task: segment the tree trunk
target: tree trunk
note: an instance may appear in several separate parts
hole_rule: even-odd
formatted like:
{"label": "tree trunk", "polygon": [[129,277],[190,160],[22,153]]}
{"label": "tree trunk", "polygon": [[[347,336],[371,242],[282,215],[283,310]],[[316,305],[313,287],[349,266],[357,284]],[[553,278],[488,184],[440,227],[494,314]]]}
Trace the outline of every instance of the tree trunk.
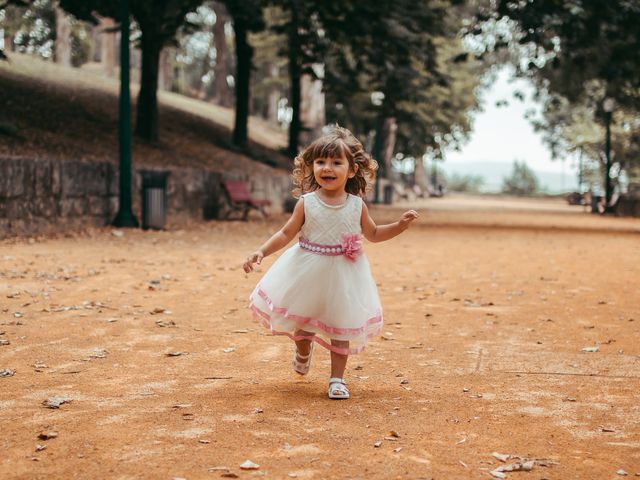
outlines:
{"label": "tree trunk", "polygon": [[91,27],[91,38],[90,47],[89,62],[100,63],[101,59],[101,53],[102,41],[101,43],[102,38],[99,25],[95,25]]}
{"label": "tree trunk", "polygon": [[142,57],[140,88],[137,103],[137,110],[136,135],[150,142],[155,142],[159,139],[158,132],[158,106],[157,99],[158,73],[160,52],[162,48],[162,42],[155,36],[146,34],[143,30],[141,39]]}
{"label": "tree trunk", "polygon": [[[278,124],[278,103],[280,98],[280,94],[279,90],[274,88],[269,92],[267,102],[267,106],[266,117],[268,121],[274,124]],[[269,64],[268,67],[269,77],[274,78],[278,76],[278,66],[274,64]]]}
{"label": "tree trunk", "polygon": [[391,161],[393,157],[397,134],[397,125],[395,117],[388,116],[384,118],[381,131],[382,135],[381,142],[380,161],[382,164],[381,173],[383,178],[392,179],[393,175],[392,174]]}
{"label": "tree trunk", "polygon": [[101,32],[101,55],[100,59],[103,69],[107,76],[112,77],[115,75],[116,60],[116,53],[118,49],[116,33],[108,33],[104,31],[107,29],[113,28],[115,24],[114,20],[110,18],[101,18],[100,21],[99,28]]}
{"label": "tree trunk", "polygon": [[13,50],[13,37],[14,36],[9,33],[8,29],[5,28],[3,32],[4,50],[6,52],[12,52]]}
{"label": "tree trunk", "polygon": [[415,184],[419,186],[422,191],[427,191],[429,185],[429,181],[422,156],[417,156],[415,160],[414,179]]}
{"label": "tree trunk", "polygon": [[166,47],[161,50],[160,56],[159,75],[159,89],[166,91],[173,91],[173,69],[172,64],[173,52],[169,51]]}
{"label": "tree trunk", "polygon": [[69,17],[60,7],[55,7],[56,25],[55,56],[55,62],[68,67],[72,66],[71,33],[71,22]]}
{"label": "tree trunk", "polygon": [[252,47],[248,44],[248,31],[245,19],[240,15],[234,18],[234,25],[237,59],[235,125],[233,135],[233,143],[237,146],[244,147],[247,143],[248,132],[247,128],[249,109],[249,101],[250,73],[252,61],[253,51]]}
{"label": "tree trunk", "polygon": [[216,17],[213,34],[214,38],[214,44],[216,51],[216,62],[214,68],[214,92],[213,101],[217,104],[226,107],[233,106],[232,93],[227,82],[227,78],[229,74],[229,52],[225,32],[225,27],[228,17],[225,6],[218,2],[214,2],[213,6]]}
{"label": "tree trunk", "polygon": [[300,142],[304,145],[311,143],[315,138],[321,134],[322,129],[325,124],[325,98],[322,89],[322,81],[309,74],[304,74],[301,79],[300,121],[302,130],[300,136]]}
{"label": "tree trunk", "polygon": [[297,11],[295,8],[291,10],[291,23],[289,33],[289,71],[291,86],[291,98],[292,118],[289,130],[289,137],[288,152],[291,157],[298,155],[299,137],[301,130],[300,112],[301,94],[301,67],[299,63],[298,55],[300,47],[300,41],[298,33],[298,24]]}

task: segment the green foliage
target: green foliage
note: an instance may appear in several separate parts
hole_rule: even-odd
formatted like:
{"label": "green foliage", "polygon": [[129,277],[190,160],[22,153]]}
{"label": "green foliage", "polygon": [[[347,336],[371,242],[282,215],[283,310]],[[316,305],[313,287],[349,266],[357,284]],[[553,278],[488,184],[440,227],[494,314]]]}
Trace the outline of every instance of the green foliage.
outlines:
{"label": "green foliage", "polygon": [[[444,2],[416,2],[370,3],[350,2],[354,11],[345,13],[346,19],[329,32],[329,36],[340,40],[328,51],[325,85],[327,96],[327,119],[349,126],[363,135],[374,129],[380,117],[395,117],[398,125],[396,150],[414,156],[422,156],[428,148],[437,151],[448,145],[456,145],[463,141],[471,127],[468,113],[478,106],[475,93],[486,65],[465,54],[465,50],[458,34],[469,13],[465,8]],[[372,103],[372,93],[382,99],[379,106]]]}
{"label": "green foliage", "polygon": [[538,192],[539,188],[539,182],[534,172],[527,166],[525,162],[518,162],[517,159],[514,163],[512,172],[510,176],[503,179],[502,192],[507,194],[523,196],[528,195],[532,195]]}
{"label": "green foliage", "polygon": [[640,82],[640,2],[625,0],[592,0],[588,2],[577,2],[573,0],[538,0],[534,2],[514,2],[510,0],[499,0],[498,13],[516,21],[520,28],[520,43],[532,43],[538,47],[528,67],[532,70],[543,69],[550,91],[563,95],[573,102],[585,94],[590,81],[596,80],[604,85],[605,95],[616,99],[619,104],[633,105],[636,110],[640,107],[640,98],[638,91]]}
{"label": "green foliage", "polygon": [[534,122],[535,127],[542,132],[555,157],[560,157],[572,152],[577,152],[584,157],[587,170],[594,171],[600,170],[604,161],[605,126],[604,98],[611,98],[617,102],[612,117],[612,147],[616,168],[626,171],[629,177],[634,177],[640,162],[640,92],[640,3],[623,0],[596,0],[588,2],[576,2],[572,0],[542,0],[534,2],[516,2],[500,0],[497,13],[508,16],[518,27],[513,39],[530,46],[526,55],[521,57],[521,74],[530,77],[537,87],[539,100],[544,104],[543,117]]}
{"label": "green foliage", "polygon": [[11,14],[10,30],[13,30],[15,50],[21,52],[35,54],[48,59],[52,59],[54,52],[54,44],[56,36],[55,21],[55,8],[53,2],[49,0],[41,0],[32,2],[27,6],[20,7],[16,6],[7,7],[6,14]]}

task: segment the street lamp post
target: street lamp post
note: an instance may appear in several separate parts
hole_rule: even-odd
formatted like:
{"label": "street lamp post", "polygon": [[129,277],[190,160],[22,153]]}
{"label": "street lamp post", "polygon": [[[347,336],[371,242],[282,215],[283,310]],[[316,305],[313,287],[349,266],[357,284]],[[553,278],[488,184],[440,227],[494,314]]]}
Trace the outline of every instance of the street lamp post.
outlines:
{"label": "street lamp post", "polygon": [[611,159],[611,133],[610,129],[612,116],[612,112],[615,106],[614,100],[611,98],[606,98],[603,103],[603,109],[605,113],[606,133],[605,156],[606,154],[605,177],[605,212],[609,208],[612,196],[612,185],[610,176],[610,172],[612,164]]}
{"label": "street lamp post", "polygon": [[138,227],[139,223],[132,211],[132,185],[131,138],[131,128],[130,85],[129,26],[129,0],[120,0],[120,7],[121,24],[120,77],[119,131],[120,156],[119,175],[119,210],[113,222],[113,226],[124,227]]}

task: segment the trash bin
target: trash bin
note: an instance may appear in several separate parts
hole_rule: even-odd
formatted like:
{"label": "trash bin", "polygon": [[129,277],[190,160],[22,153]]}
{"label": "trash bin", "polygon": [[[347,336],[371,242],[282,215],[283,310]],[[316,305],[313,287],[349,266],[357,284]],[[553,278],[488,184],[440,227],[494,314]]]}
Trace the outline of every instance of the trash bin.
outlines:
{"label": "trash bin", "polygon": [[389,205],[393,203],[393,186],[391,185],[385,185],[383,189],[383,203]]}
{"label": "trash bin", "polygon": [[167,171],[158,171],[140,170],[140,174],[142,178],[142,228],[160,230],[164,228],[166,220],[167,201],[166,192],[166,188],[167,178],[171,172]]}
{"label": "trash bin", "polygon": [[592,195],[591,200],[591,213],[599,213],[599,203],[600,203],[602,199],[602,195]]}

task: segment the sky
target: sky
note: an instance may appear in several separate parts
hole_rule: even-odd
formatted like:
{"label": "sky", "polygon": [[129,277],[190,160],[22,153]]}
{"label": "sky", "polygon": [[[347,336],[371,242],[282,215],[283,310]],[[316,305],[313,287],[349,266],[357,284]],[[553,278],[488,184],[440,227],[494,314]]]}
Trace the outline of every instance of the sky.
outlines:
{"label": "sky", "polygon": [[[569,177],[576,176],[576,167],[570,158],[564,164],[559,160],[551,160],[551,154],[548,148],[543,144],[541,135],[535,132],[524,113],[532,108],[539,112],[540,108],[532,99],[534,90],[530,82],[523,79],[510,80],[510,67],[504,67],[499,71],[495,82],[483,96],[482,111],[474,115],[474,129],[467,144],[463,146],[460,152],[446,151],[445,164],[458,164],[478,161],[483,162],[495,162],[513,164],[514,160],[525,161],[528,166],[536,171],[563,173]],[[525,94],[525,101],[521,102],[512,96],[517,89]],[[508,106],[496,107],[496,101],[507,100]]]}

